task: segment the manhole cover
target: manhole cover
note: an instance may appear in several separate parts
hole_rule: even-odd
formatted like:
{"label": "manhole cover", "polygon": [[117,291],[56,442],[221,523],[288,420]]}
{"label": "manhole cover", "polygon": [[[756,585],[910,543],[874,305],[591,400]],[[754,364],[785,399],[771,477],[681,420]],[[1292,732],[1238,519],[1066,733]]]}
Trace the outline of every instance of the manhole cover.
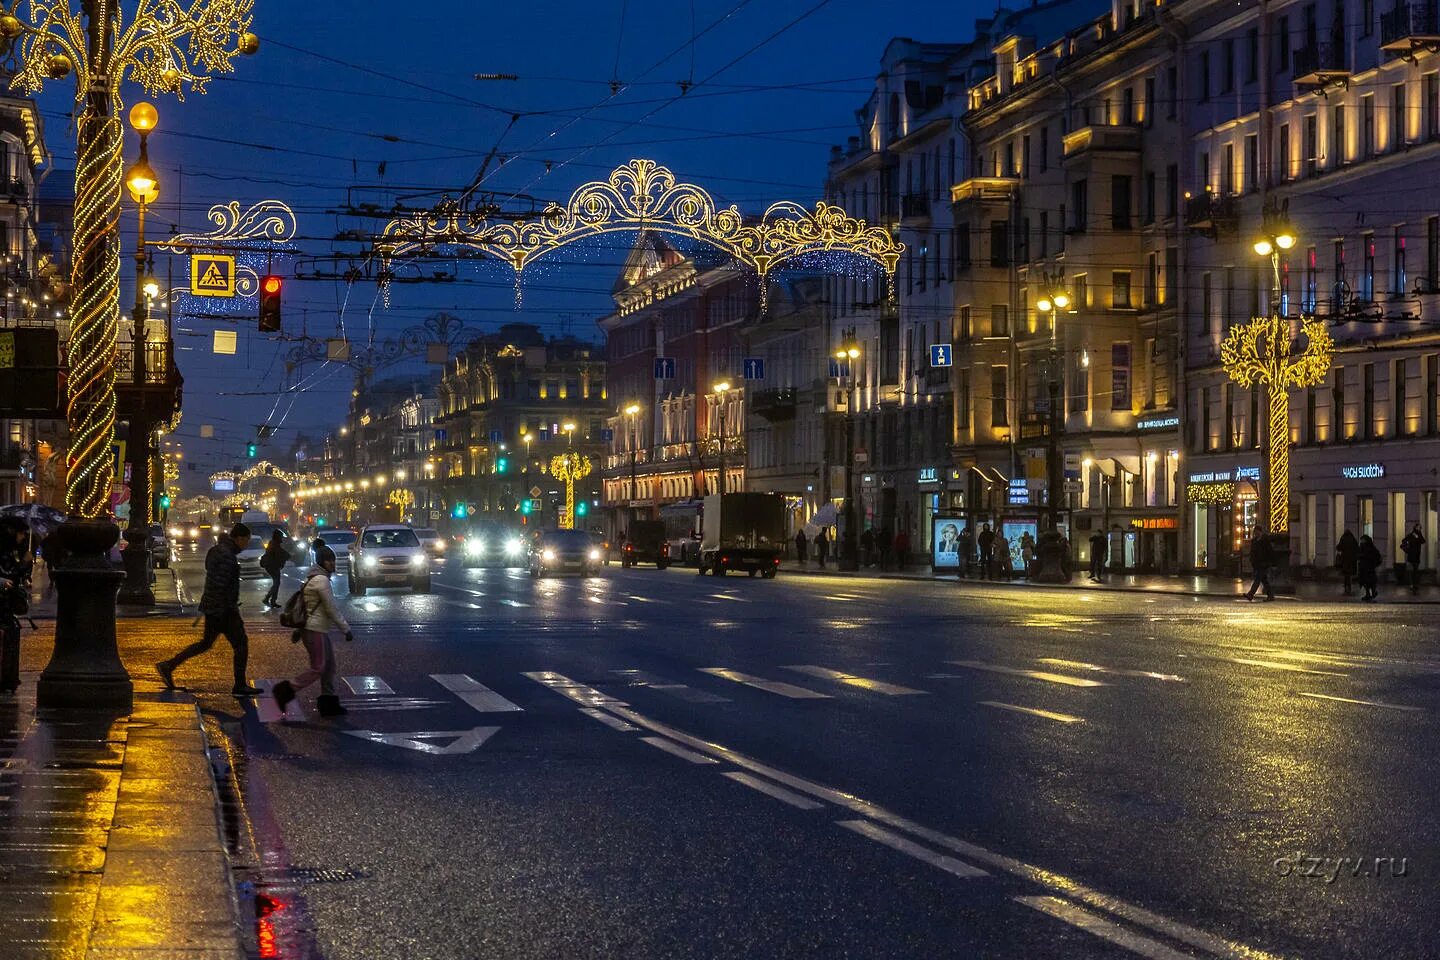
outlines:
{"label": "manhole cover", "polygon": [[371,874],[368,870],[356,868],[328,868],[292,866],[279,879],[301,884],[340,883],[367,878]]}

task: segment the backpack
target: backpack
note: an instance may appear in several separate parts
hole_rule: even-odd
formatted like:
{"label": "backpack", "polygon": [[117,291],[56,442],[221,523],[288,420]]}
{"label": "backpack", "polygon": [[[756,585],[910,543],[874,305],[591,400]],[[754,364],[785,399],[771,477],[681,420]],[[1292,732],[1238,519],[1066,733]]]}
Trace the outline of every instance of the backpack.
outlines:
{"label": "backpack", "polygon": [[305,607],[303,592],[310,581],[308,578],[300,589],[289,597],[281,611],[279,619],[282,626],[298,630],[304,628],[312,611]]}

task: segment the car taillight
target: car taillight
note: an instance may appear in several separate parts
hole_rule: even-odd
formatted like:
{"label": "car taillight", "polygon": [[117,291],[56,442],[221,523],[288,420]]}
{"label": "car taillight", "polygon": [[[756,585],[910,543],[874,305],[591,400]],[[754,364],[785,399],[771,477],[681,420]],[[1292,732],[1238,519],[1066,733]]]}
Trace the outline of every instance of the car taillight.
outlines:
{"label": "car taillight", "polygon": [[662,544],[661,553],[662,556],[668,558],[670,554],[670,547],[669,542]]}
{"label": "car taillight", "polygon": [[627,543],[623,548],[625,552],[633,552],[634,549],[632,544]]}

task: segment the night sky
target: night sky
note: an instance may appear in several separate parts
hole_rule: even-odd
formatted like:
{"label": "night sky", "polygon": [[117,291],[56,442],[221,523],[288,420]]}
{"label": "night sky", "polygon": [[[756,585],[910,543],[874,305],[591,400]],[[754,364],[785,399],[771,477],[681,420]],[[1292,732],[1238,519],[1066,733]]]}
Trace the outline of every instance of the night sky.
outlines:
{"label": "night sky", "polygon": [[[150,235],[208,229],[204,216],[211,203],[281,198],[296,210],[303,255],[280,272],[314,268],[307,258],[362,249],[332,240],[342,230],[378,231],[384,222],[344,214],[351,203],[426,205],[469,184],[496,143],[505,164],[492,163],[481,188],[514,209],[568,197],[575,187],[634,157],[652,158],[746,212],[758,212],[778,198],[812,202],[821,190],[829,147],[855,133],[854,111],[865,102],[889,37],[955,42],[972,36],[974,19],[994,5],[936,0],[692,0],[554,0],[501,4],[454,0],[394,5],[365,0],[256,0],[255,32],[263,39],[260,54],[238,60],[236,73],[214,80],[207,96],[156,99],[161,121],[149,153],[162,178],[162,199],[151,212]],[[180,442],[199,470],[185,473],[187,492],[199,492],[204,475],[239,463],[261,423],[277,428],[260,452],[278,460],[301,429],[313,436],[341,421],[354,372],[340,365],[302,367],[287,377],[285,355],[294,345],[256,332],[252,300],[248,323],[177,315],[178,358],[187,382]],[[331,337],[341,329],[354,341],[393,335],[441,309],[457,314],[475,333],[517,320],[592,338],[631,235],[621,234],[565,250],[527,269],[523,310],[514,309],[512,273],[500,264],[471,268],[459,282],[396,286],[387,310],[373,282],[290,281],[285,290],[285,334]],[[41,99],[57,175],[68,182],[75,152],[69,117],[74,81],[50,85]],[[240,331],[236,356],[215,356],[209,351],[216,327]],[[127,304],[135,213],[127,198],[124,213]],[[516,73],[518,80],[476,81],[481,73]],[[175,283],[184,283],[189,264],[175,258]],[[380,373],[434,373],[418,364]],[[215,440],[199,440],[202,423],[215,426]],[[127,105],[143,96],[133,85],[126,92]],[[161,255],[155,269],[163,279],[169,264]],[[694,83],[682,97],[679,81]]]}

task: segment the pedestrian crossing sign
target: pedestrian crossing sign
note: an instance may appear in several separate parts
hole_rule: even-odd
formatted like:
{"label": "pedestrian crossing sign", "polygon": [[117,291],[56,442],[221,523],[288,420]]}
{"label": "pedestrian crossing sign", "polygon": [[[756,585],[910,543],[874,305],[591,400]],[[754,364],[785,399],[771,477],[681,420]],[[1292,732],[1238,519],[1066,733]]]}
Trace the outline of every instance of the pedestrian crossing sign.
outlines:
{"label": "pedestrian crossing sign", "polygon": [[191,294],[199,296],[233,298],[236,294],[235,265],[235,257],[226,255],[202,254],[194,254],[191,258]]}

